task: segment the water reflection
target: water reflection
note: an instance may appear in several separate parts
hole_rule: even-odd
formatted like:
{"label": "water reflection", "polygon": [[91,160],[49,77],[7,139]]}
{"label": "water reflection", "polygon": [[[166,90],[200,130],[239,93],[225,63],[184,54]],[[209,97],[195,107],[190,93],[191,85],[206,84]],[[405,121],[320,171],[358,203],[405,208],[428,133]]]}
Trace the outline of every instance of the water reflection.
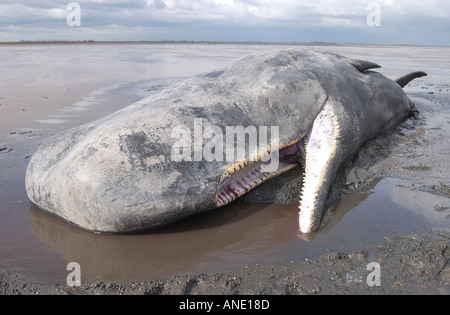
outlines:
{"label": "water reflection", "polygon": [[308,245],[306,241],[311,242],[321,235],[326,235],[353,208],[368,197],[364,195],[353,195],[331,205],[324,218],[322,227],[319,231],[306,235],[300,234],[298,228],[298,212],[297,203],[289,205],[259,205],[236,202],[228,206],[195,216],[173,225],[143,234],[123,235],[99,235],[79,229],[54,216],[41,211],[33,207],[30,208],[30,224],[32,233],[41,241],[61,254],[66,262],[78,262],[83,267],[83,277],[109,279],[140,279],[147,277],[156,277],[179,272],[196,272],[217,271],[229,268],[241,267],[245,264],[252,264],[286,246],[295,246],[298,253],[310,251],[314,244]]}

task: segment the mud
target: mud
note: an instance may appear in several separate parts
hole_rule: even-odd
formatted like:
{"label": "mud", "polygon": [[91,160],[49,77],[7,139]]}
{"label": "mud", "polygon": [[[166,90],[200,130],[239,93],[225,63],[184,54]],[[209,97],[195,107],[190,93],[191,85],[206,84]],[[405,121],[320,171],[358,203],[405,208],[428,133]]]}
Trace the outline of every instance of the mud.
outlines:
{"label": "mud", "polygon": [[[437,239],[421,234],[413,234],[387,238],[385,243],[371,246],[352,252],[330,252],[314,258],[262,266],[254,265],[220,273],[205,273],[186,275],[179,275],[147,281],[127,282],[87,281],[79,287],[69,288],[66,283],[60,282],[49,285],[31,281],[14,274],[0,273],[0,294],[53,295],[220,295],[306,295],[391,294],[450,294],[450,250],[449,246],[450,236],[449,231],[440,231],[441,237]],[[379,264],[379,271],[377,275],[372,274],[375,270],[369,264],[375,262]],[[378,284],[374,279],[379,276]]]}

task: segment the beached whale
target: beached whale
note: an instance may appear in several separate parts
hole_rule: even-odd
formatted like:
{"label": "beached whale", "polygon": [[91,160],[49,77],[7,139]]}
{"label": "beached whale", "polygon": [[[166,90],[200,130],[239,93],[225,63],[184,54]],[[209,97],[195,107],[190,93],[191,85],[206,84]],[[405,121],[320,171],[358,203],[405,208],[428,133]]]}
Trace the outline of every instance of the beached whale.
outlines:
{"label": "beached whale", "polygon": [[258,54],[245,57],[220,70],[190,78],[95,122],[66,131],[42,144],[29,162],[26,175],[26,187],[29,198],[36,206],[90,231],[101,232],[130,232],[150,229],[176,221],[197,213],[226,205],[272,177],[282,174],[302,163],[305,169],[302,192],[300,199],[299,225],[302,232],[307,233],[315,230],[319,227],[328,193],[338,171],[350,162],[362,144],[411,117],[417,118],[418,111],[402,89],[412,79],[426,75],[422,72],[416,72],[394,81],[377,72],[369,70],[380,66],[367,61],[350,59],[331,53],[313,49],[298,50],[293,49]]}

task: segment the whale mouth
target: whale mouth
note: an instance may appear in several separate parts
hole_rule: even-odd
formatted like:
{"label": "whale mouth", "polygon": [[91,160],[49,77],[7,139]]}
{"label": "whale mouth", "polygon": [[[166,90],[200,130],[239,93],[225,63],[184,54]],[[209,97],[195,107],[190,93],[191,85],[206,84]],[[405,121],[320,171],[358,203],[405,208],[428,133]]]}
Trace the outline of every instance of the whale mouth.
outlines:
{"label": "whale mouth", "polygon": [[304,144],[302,140],[298,140],[274,152],[269,154],[255,162],[248,161],[238,162],[228,169],[223,175],[217,190],[216,203],[218,207],[226,205],[237,199],[270,179],[287,172],[292,169],[298,166],[305,156],[304,149]]}

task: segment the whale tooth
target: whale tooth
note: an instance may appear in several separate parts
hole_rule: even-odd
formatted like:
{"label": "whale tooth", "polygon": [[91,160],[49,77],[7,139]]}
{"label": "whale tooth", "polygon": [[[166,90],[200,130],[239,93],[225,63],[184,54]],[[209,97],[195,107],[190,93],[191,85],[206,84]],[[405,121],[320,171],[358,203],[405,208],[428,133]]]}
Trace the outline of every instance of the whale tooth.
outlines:
{"label": "whale tooth", "polygon": [[224,179],[229,177],[238,171],[245,168],[246,167],[252,163],[249,163],[248,159],[245,159],[245,160],[234,164],[225,170],[224,174],[222,176],[222,182]]}
{"label": "whale tooth", "polygon": [[229,186],[229,190],[228,192],[230,196],[232,199],[233,200],[237,199],[239,196],[235,191],[232,186]]}
{"label": "whale tooth", "polygon": [[227,194],[223,195],[225,196],[225,200],[228,201],[225,203],[228,203],[232,202],[232,198]]}
{"label": "whale tooth", "polygon": [[230,202],[230,198],[229,197],[225,192],[221,192],[221,196],[224,202],[225,205],[227,203]]}

